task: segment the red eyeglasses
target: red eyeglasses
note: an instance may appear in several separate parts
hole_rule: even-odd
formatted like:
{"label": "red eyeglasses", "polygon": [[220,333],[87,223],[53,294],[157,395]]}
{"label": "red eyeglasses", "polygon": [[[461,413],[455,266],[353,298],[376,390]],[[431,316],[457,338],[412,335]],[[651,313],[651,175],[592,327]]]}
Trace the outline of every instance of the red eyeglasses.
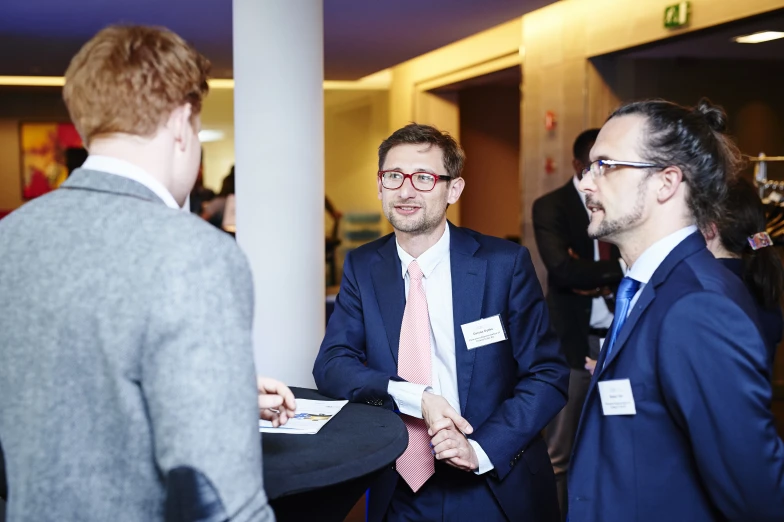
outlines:
{"label": "red eyeglasses", "polygon": [[425,172],[415,172],[410,174],[406,174],[396,170],[388,170],[386,171],[379,171],[378,175],[381,181],[383,187],[389,190],[395,190],[401,188],[406,179],[410,179],[412,185],[417,191],[424,192],[428,192],[433,190],[437,182],[443,180],[447,181],[453,178],[449,176],[440,176],[436,174]]}

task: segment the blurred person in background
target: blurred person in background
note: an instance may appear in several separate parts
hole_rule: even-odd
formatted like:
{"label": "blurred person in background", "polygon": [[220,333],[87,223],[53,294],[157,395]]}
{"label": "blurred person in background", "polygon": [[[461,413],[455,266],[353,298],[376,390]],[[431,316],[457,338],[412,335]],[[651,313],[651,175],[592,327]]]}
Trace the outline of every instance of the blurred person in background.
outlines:
{"label": "blurred person in background", "polygon": [[741,278],[754,298],[758,308],[761,331],[768,351],[769,367],[771,374],[776,350],[782,338],[784,323],[780,301],[784,287],[784,271],[780,257],[766,231],[766,221],[765,208],[753,185],[739,177],[730,184],[727,200],[724,205],[725,212],[718,220],[703,231],[708,248],[721,263],[737,276]]}
{"label": "blurred person in background", "polygon": [[547,301],[551,321],[570,367],[568,402],[545,429],[545,439],[555,474],[562,520],[566,518],[567,504],[566,480],[573,443],[584,401],[590,384],[591,374],[585,365],[594,364],[613,318],[611,297],[623,275],[618,247],[589,237],[587,230],[591,215],[585,204],[585,195],[577,188],[583,173],[590,164],[589,155],[600,129],[589,129],[579,134],[573,144],[572,174],[565,185],[541,197],[534,202],[532,214],[536,242],[540,256],[547,270]]}

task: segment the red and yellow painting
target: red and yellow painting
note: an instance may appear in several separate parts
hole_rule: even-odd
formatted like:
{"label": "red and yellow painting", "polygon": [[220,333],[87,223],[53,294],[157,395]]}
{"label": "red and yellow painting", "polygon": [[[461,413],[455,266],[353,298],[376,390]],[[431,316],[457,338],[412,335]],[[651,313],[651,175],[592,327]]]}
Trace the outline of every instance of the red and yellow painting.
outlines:
{"label": "red and yellow painting", "polygon": [[55,189],[67,178],[68,174],[65,159],[65,150],[71,147],[82,147],[82,141],[72,123],[21,123],[20,128],[20,138],[22,153],[22,190],[24,199],[32,199]]}

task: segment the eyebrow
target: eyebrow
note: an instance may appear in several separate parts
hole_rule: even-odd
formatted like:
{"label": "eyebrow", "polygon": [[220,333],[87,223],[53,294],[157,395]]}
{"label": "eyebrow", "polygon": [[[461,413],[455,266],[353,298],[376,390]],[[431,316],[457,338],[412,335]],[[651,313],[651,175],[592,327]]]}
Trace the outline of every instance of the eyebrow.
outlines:
{"label": "eyebrow", "polygon": [[[425,168],[417,168],[411,173],[425,173],[437,175],[441,176],[432,170]],[[390,171],[398,171],[402,173],[403,173],[403,169],[398,167],[393,167],[395,168],[385,169],[383,170]]]}

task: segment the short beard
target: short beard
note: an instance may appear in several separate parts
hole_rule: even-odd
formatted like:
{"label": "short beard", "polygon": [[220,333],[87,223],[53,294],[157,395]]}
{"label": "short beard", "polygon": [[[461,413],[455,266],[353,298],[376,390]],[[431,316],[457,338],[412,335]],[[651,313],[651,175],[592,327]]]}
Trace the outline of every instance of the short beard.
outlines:
{"label": "short beard", "polygon": [[394,203],[390,202],[385,210],[386,217],[392,225],[395,230],[409,234],[416,235],[421,235],[429,233],[436,229],[441,222],[443,215],[432,217],[428,216],[425,206],[421,208],[422,214],[416,221],[409,220],[397,215],[394,209]]}
{"label": "short beard", "polygon": [[589,231],[589,236],[593,239],[605,239],[616,236],[641,220],[645,205],[645,197],[647,193],[647,177],[639,183],[637,197],[634,207],[627,215],[611,220],[604,219],[595,231]]}

